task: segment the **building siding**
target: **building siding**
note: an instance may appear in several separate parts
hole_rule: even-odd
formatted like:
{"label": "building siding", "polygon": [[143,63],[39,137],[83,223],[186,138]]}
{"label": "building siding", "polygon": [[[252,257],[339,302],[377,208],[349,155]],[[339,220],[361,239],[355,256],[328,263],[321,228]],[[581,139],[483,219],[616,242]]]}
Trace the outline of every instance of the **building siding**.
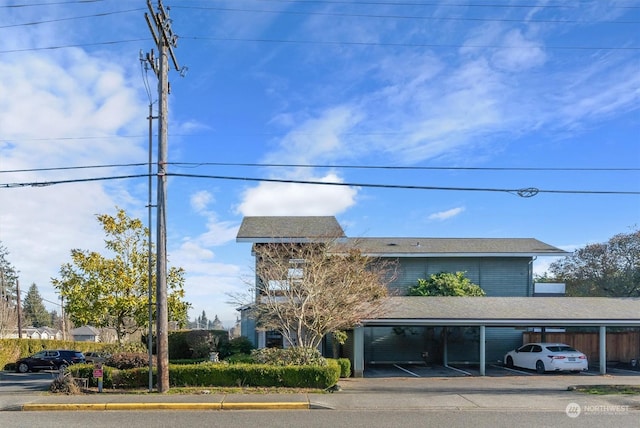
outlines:
{"label": "building siding", "polygon": [[430,275],[442,272],[463,272],[475,284],[479,285],[488,296],[532,296],[532,282],[531,257],[513,258],[452,258],[407,258],[398,260],[398,275],[395,281],[388,285],[391,295],[407,295],[410,287],[417,284],[418,279],[427,279]]}

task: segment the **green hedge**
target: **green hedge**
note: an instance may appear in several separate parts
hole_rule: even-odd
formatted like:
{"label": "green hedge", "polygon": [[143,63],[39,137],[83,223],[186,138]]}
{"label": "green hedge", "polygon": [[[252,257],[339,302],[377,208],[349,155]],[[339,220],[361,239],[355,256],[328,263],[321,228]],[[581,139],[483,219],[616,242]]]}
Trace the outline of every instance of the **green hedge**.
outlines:
{"label": "green hedge", "polygon": [[343,378],[347,378],[351,376],[351,361],[347,358],[340,358],[336,360],[340,367],[340,377]]}
{"label": "green hedge", "polygon": [[[259,364],[225,364],[207,363],[188,365],[169,365],[169,379],[171,387],[239,387],[243,386],[252,387],[293,387],[325,389],[336,384],[340,376],[340,366],[334,363],[325,367],[315,366],[275,366]],[[104,365],[103,370],[103,388],[143,388],[148,386],[148,368],[119,370]],[[97,380],[92,378],[94,368],[89,364],[79,365],[71,366],[70,370],[74,377],[89,378],[91,385],[97,385]],[[154,385],[156,381],[156,374],[154,369]]]}

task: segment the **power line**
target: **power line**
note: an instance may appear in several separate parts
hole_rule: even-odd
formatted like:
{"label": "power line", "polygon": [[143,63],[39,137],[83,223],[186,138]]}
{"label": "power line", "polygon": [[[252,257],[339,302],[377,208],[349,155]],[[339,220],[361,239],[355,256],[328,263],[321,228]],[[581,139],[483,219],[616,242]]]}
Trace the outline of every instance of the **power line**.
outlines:
{"label": "power line", "polygon": [[42,24],[58,22],[89,18],[106,16],[111,15],[120,14],[144,10],[141,8],[137,9],[134,9],[122,11],[118,11],[99,13],[89,15],[73,17],[61,18],[54,19],[41,21],[37,21],[26,23],[7,25],[0,26],[0,29],[18,27],[38,25]]}
{"label": "power line", "polygon": [[31,187],[47,187],[60,184],[80,183],[85,182],[91,182],[115,180],[148,177],[148,174],[138,174],[136,175],[112,176],[105,177],[83,178],[77,179],[55,180],[50,181],[26,182],[10,183],[0,184],[0,188],[8,188]]}
{"label": "power line", "polygon": [[[496,4],[484,3],[480,4],[474,3],[444,3],[446,4],[431,2],[401,2],[367,1],[359,1],[355,2],[351,1],[329,0],[257,0],[263,2],[289,3],[298,4],[335,4],[358,5],[373,5],[396,6],[432,6],[443,7],[496,8],[554,8],[573,9],[581,6],[566,4],[546,4],[542,6],[534,4]],[[640,8],[640,6],[611,5],[610,8],[633,9]]]}
{"label": "power line", "polygon": [[[462,187],[430,186],[378,184],[374,183],[358,183],[332,182],[305,180],[281,179],[210,175],[171,173],[165,173],[167,177],[199,178],[225,180],[295,184],[371,188],[418,190],[463,191],[510,193],[522,197],[532,197],[540,193],[565,194],[619,195],[640,195],[640,191],[583,190],[573,190],[539,189],[534,187],[524,188],[496,188]],[[133,175],[102,177],[34,182],[10,183],[0,184],[0,188],[37,187],[46,187],[55,185],[85,182],[90,182],[148,177],[148,173]]]}
{"label": "power line", "polygon": [[34,7],[49,6],[69,4],[75,4],[92,3],[101,2],[104,0],[74,0],[72,1],[63,1],[43,3],[16,4],[14,5],[1,5],[0,8],[13,8]]}
{"label": "power line", "polygon": [[640,23],[640,21],[606,21],[602,20],[596,21],[566,20],[536,19],[524,18],[520,19],[510,18],[463,17],[431,16],[403,15],[386,15],[360,14],[336,12],[293,11],[251,9],[229,8],[205,6],[178,6],[173,7],[177,9],[210,10],[225,12],[266,13],[288,15],[321,16],[338,17],[372,18],[377,19],[402,19],[440,21],[462,21],[485,22],[509,22],[548,23],[558,24],[575,23],[590,23],[623,24],[635,24]]}
{"label": "power line", "polygon": [[363,183],[325,182],[320,181],[279,179],[221,176],[188,174],[169,173],[166,175],[171,176],[193,178],[202,178],[226,180],[251,181],[294,184],[326,185],[333,186],[373,188],[396,189],[422,190],[465,191],[503,192],[517,195],[523,197],[531,197],[541,193],[576,194],[586,194],[635,195],[640,195],[640,191],[606,191],[584,190],[545,190],[532,187],[528,188],[511,189],[505,188],[485,188],[463,187],[426,186],[406,185],[398,185]]}
{"label": "power line", "polygon": [[191,167],[196,166],[235,166],[258,167],[281,167],[304,168],[326,168],[349,169],[378,169],[401,170],[460,170],[483,171],[640,171],[640,168],[621,168],[617,167],[607,168],[579,167],[462,167],[440,166],[393,166],[371,165],[347,165],[325,164],[288,164],[266,163],[236,163],[214,162],[171,162],[170,165]]}
{"label": "power line", "polygon": [[82,47],[87,47],[119,44],[135,42],[139,42],[143,41],[148,42],[151,38],[139,38],[137,39],[119,40],[113,41],[109,41],[89,43],[70,44],[64,45],[58,45],[42,47],[25,48],[19,49],[15,49],[0,51],[0,54],[11,53],[27,52],[32,51],[53,50],[69,48]]}
{"label": "power line", "polygon": [[[457,49],[462,47],[467,48],[523,49],[532,49],[532,46],[487,45],[467,44],[446,44],[424,43],[357,42],[343,41],[323,41],[301,40],[269,39],[246,38],[213,37],[191,36],[181,36],[180,39],[196,40],[217,41],[230,42],[228,41],[241,42],[274,43],[295,44],[322,45],[351,46],[371,46],[394,47],[427,48],[452,48]],[[545,45],[543,49],[560,50],[590,50],[635,51],[640,50],[640,47],[606,46],[579,46]]]}
{"label": "power line", "polygon": [[16,173],[31,172],[54,171],[70,170],[87,169],[112,168],[119,167],[142,166],[149,165],[146,163],[130,163],[126,164],[114,164],[92,165],[78,166],[56,167],[26,169],[0,170],[0,173]]}
{"label": "power line", "polygon": [[[460,171],[536,171],[559,172],[631,172],[640,171],[640,168],[632,167],[471,167],[449,166],[403,166],[381,165],[351,165],[329,164],[296,164],[274,163],[245,163],[223,162],[168,162],[167,165],[194,168],[205,166],[248,167],[257,167],[268,168],[277,167],[300,168],[358,169],[379,170],[437,170]],[[140,163],[106,164],[75,166],[51,167],[24,169],[0,170],[0,173],[16,173],[71,170],[148,166],[148,163]]]}

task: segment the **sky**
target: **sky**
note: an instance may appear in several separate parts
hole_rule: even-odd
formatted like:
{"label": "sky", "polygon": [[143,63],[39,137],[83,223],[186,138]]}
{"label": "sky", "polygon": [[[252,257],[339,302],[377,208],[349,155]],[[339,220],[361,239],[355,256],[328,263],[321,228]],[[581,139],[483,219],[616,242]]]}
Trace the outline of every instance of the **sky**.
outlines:
{"label": "sky", "polygon": [[[230,328],[239,315],[228,296],[248,289],[253,277],[250,244],[234,242],[243,216],[296,215],[334,215],[349,237],[531,237],[569,251],[636,229],[640,218],[640,1],[462,0],[449,1],[403,0],[177,0],[165,2],[177,42],[174,52],[181,72],[170,70],[168,137],[167,244],[169,265],[184,268],[191,320],[204,311],[210,320],[216,315]],[[144,16],[149,11],[145,0],[59,1],[0,0],[0,239],[25,291],[35,282],[49,310],[58,309],[59,297],[51,284],[73,248],[104,252],[104,234],[95,216],[123,210],[148,223],[149,104],[158,115],[157,78],[139,57],[156,49]],[[542,274],[553,259],[537,258],[533,270]],[[157,160],[157,123],[152,127],[152,157]]]}

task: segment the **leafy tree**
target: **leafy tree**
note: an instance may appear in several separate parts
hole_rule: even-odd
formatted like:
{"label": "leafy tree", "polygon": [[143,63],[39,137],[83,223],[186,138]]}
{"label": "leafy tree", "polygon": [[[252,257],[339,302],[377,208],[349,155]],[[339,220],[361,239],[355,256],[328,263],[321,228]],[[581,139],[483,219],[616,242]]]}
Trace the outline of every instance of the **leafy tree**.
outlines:
{"label": "leafy tree", "polygon": [[549,270],[558,281],[566,283],[567,295],[574,296],[632,297],[640,297],[640,230],[635,230],[627,234],[617,234],[604,243],[589,244],[570,255],[551,264]]}
{"label": "leafy tree", "polygon": [[[316,349],[324,336],[335,331],[350,329],[360,324],[361,320],[379,316],[383,311],[382,305],[387,295],[387,286],[395,277],[394,264],[366,257],[355,246],[345,247],[339,239],[314,242],[311,238],[307,244],[285,243],[260,244],[255,246],[258,284],[252,294],[252,315],[261,329],[278,331],[291,346]],[[238,303],[242,303],[242,299],[234,299]]]}
{"label": "leafy tree", "polygon": [[24,300],[23,308],[23,312],[24,321],[29,325],[36,327],[51,326],[51,315],[46,309],[35,282],[30,287]]}
{"label": "leafy tree", "polygon": [[[89,324],[100,328],[109,327],[115,329],[119,344],[129,334],[148,327],[148,229],[144,227],[141,220],[128,217],[124,210],[119,209],[115,217],[105,214],[96,216],[107,236],[105,247],[114,257],[108,258],[99,253],[75,249],[71,251],[72,262],[63,265],[60,270],[60,278],[51,279],[54,287],[58,289],[65,302],[65,309],[72,322],[78,325]],[[184,269],[171,267],[168,272],[167,278],[169,319],[177,322],[182,328],[186,323],[189,304],[184,301]],[[153,290],[151,303],[155,308],[155,274],[151,279]],[[155,254],[152,254],[152,262],[155,266]]]}
{"label": "leafy tree", "polygon": [[464,272],[448,273],[450,272],[442,272],[430,275],[429,279],[418,279],[418,285],[410,286],[408,294],[412,296],[484,296],[485,294],[481,287],[473,283],[466,277]]}

